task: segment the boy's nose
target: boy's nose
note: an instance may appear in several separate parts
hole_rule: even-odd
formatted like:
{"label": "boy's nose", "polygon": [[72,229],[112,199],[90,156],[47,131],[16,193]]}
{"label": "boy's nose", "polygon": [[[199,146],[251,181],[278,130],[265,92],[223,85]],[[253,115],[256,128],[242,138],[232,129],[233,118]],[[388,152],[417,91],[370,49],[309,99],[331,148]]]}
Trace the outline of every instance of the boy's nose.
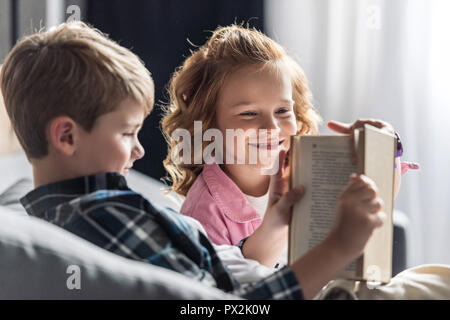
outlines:
{"label": "boy's nose", "polygon": [[140,143],[138,140],[134,148],[133,153],[133,154],[136,159],[136,160],[140,159],[145,155],[145,151],[143,147]]}

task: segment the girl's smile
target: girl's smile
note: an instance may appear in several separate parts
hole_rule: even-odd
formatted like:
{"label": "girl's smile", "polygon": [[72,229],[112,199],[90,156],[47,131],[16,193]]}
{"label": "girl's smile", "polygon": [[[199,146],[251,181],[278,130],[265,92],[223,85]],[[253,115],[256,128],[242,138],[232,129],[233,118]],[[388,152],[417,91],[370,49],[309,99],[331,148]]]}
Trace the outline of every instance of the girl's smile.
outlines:
{"label": "girl's smile", "polygon": [[[281,139],[279,140],[267,141],[266,143],[256,142],[249,142],[248,145],[252,147],[260,149],[275,150],[279,150],[281,145],[284,143],[285,139]],[[265,141],[262,139],[257,139],[260,141]]]}

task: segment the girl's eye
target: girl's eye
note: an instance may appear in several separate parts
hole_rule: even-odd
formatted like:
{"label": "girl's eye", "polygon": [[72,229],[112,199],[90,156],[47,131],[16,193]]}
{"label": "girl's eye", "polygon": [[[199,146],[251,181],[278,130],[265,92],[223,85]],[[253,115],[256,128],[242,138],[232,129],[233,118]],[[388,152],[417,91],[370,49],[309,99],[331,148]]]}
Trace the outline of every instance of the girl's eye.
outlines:
{"label": "girl's eye", "polygon": [[249,112],[244,112],[239,114],[239,115],[244,116],[255,116],[256,114],[256,112],[247,111]]}
{"label": "girl's eye", "polygon": [[278,110],[277,109],[276,114],[277,114],[287,118],[291,116],[292,109],[290,108],[282,108]]}
{"label": "girl's eye", "polygon": [[289,112],[290,110],[286,108],[282,108],[280,109],[275,113],[281,114]]}
{"label": "girl's eye", "polygon": [[123,134],[125,136],[133,137],[134,136],[134,132],[128,132]]}

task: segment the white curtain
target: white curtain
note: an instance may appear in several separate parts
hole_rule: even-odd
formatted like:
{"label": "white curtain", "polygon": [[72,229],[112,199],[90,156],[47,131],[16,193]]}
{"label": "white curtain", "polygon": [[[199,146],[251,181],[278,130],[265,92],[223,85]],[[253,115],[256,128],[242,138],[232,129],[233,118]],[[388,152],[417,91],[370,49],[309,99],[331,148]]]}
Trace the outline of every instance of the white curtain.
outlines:
{"label": "white curtain", "polygon": [[[450,263],[450,73],[450,0],[265,0],[266,33],[284,46],[304,69],[315,97],[315,104],[325,121],[332,120],[351,122],[358,118],[380,118],[392,124],[402,137],[405,152],[403,159],[420,163],[422,169],[418,172],[412,171],[403,177],[401,189],[394,208],[406,213],[409,219],[408,236],[408,267],[425,263]],[[330,133],[323,126],[321,133]]]}

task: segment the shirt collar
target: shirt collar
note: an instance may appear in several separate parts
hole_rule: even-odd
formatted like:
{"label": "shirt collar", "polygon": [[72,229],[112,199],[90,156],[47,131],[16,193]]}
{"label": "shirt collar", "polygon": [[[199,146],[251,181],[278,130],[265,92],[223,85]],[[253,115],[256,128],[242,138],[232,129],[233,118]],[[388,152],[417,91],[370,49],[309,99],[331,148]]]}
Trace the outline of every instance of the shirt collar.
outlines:
{"label": "shirt collar", "polygon": [[256,197],[244,194],[244,195],[249,203],[261,217],[263,217],[267,209],[269,192],[268,192],[262,196],[258,197]]}
{"label": "shirt collar", "polygon": [[129,190],[125,179],[120,173],[104,173],[60,181],[40,186],[30,192],[19,200],[29,214],[34,216],[38,216],[49,209],[69,200],[100,190]]}
{"label": "shirt collar", "polygon": [[202,171],[202,176],[211,194],[219,208],[227,217],[234,221],[242,223],[262,218],[250,204],[243,193],[239,188],[223,171],[216,162],[211,164],[205,164]]}

